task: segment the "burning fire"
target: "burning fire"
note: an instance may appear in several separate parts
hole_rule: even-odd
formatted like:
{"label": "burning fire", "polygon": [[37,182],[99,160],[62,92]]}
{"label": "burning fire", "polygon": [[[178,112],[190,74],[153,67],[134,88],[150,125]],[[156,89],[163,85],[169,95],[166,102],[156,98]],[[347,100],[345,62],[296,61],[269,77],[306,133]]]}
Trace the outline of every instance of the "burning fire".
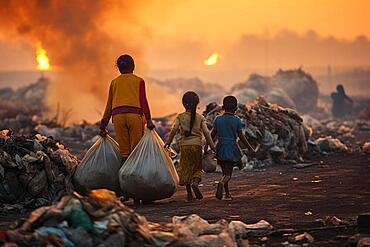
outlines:
{"label": "burning fire", "polygon": [[209,66],[214,65],[218,62],[219,56],[220,55],[216,52],[212,53],[205,61],[204,59],[204,65],[205,65]]}
{"label": "burning fire", "polygon": [[44,50],[40,42],[38,42],[36,46],[37,46],[36,55],[36,60],[38,65],[37,66],[38,70],[42,71],[46,71],[50,69],[50,66],[49,59],[47,56],[45,48]]}

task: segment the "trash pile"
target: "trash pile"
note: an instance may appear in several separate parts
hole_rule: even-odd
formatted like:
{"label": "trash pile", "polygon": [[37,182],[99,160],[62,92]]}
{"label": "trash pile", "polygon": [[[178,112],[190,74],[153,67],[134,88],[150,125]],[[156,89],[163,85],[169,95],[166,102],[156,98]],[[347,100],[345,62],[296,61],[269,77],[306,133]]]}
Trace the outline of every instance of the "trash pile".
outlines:
{"label": "trash pile", "polygon": [[27,115],[39,114],[45,110],[44,101],[47,87],[49,83],[47,79],[42,77],[38,81],[34,83],[20,88],[14,91],[12,88],[0,88],[0,102],[2,106],[0,110],[0,119],[9,118],[13,118],[20,113]]}
{"label": "trash pile", "polygon": [[0,132],[0,211],[20,210],[24,208],[34,208],[50,203],[65,193],[73,190],[73,186],[71,182],[71,175],[75,166],[78,164],[78,159],[74,156],[61,144],[52,138],[43,136],[39,134],[28,136],[16,136],[9,130],[5,129]]}
{"label": "trash pile", "polygon": [[0,88],[0,129],[11,128],[18,133],[25,134],[30,134],[33,129],[37,124],[36,123],[38,116],[41,116],[46,110],[46,108],[43,102],[44,102],[46,91],[48,84],[48,80],[44,78],[40,78],[37,82],[21,88],[14,90],[11,88]]}
{"label": "trash pile", "polygon": [[[295,163],[302,160],[308,150],[307,141],[311,135],[311,129],[305,126],[302,119],[297,112],[288,108],[284,108],[274,104],[267,103],[263,97],[259,97],[254,101],[249,102],[245,105],[240,104],[235,114],[241,118],[244,125],[243,132],[254,147],[260,144],[260,148],[255,157],[248,161],[244,155],[243,160],[245,164],[245,169],[251,169],[256,167],[274,163]],[[221,107],[214,103],[212,107],[208,107],[209,111],[205,112],[207,123],[211,127],[216,116],[222,113]],[[248,152],[244,148],[243,144],[239,143],[244,153]]]}
{"label": "trash pile", "polygon": [[247,81],[236,85],[232,87],[231,91],[231,95],[233,95],[237,98],[240,103],[245,103],[251,100],[253,100],[262,95],[265,97],[266,101],[277,104],[283,107],[286,107],[294,109],[297,107],[294,102],[284,90],[279,87],[274,83],[270,77],[267,77],[256,74],[251,74]]}
{"label": "trash pile", "polygon": [[305,113],[314,111],[317,109],[317,105],[319,94],[318,84],[312,77],[312,76],[305,72],[300,68],[293,70],[278,70],[275,75],[271,77],[267,77],[256,74],[252,74],[247,81],[233,86],[230,93],[238,98],[239,102],[244,103],[254,99],[262,95],[269,102],[280,105],[280,106],[295,109],[301,113]]}
{"label": "trash pile", "polygon": [[[45,113],[49,111],[45,103],[47,89],[49,82],[47,78],[42,77],[36,82],[15,90],[11,88],[0,88],[0,130],[9,128],[20,135],[31,135],[38,133],[47,137],[52,136],[56,139],[61,140],[70,147],[79,146],[74,151],[83,152],[96,141],[99,130],[98,124],[91,124],[84,122],[70,126],[64,125],[68,120],[68,113],[63,111],[58,106],[54,117],[49,118],[45,118]],[[109,130],[114,129],[109,124]]]}
{"label": "trash pile", "polygon": [[197,215],[181,216],[174,216],[170,224],[159,224],[147,221],[144,217],[136,213],[117,200],[114,192],[103,189],[92,190],[88,196],[83,197],[76,193],[64,197],[54,205],[42,207],[35,210],[25,222],[14,229],[7,230],[4,234],[0,235],[0,243],[14,244],[30,246],[47,246],[52,245],[73,247],[86,246],[174,246],[245,246],[237,244],[242,240],[249,237],[269,234],[273,229],[272,225],[263,220],[249,225],[239,221],[233,221],[229,223],[225,220],[221,220],[216,223],[211,224]]}
{"label": "trash pile", "polygon": [[311,75],[305,72],[300,68],[293,70],[286,70],[286,71],[279,69],[276,73],[272,78],[272,81],[286,92],[293,101],[295,105],[298,112],[302,113],[306,113],[312,111],[316,109],[319,96],[319,91],[318,84]]}
{"label": "trash pile", "polygon": [[359,152],[366,151],[366,142],[368,139],[370,132],[370,120],[345,120],[347,121],[333,119],[324,121],[319,121],[308,115],[304,115],[304,120],[305,124],[314,129],[312,138],[316,141],[314,143],[310,143],[310,145],[316,144],[321,151],[329,153],[330,152]]}
{"label": "trash pile", "polygon": [[[90,147],[99,139],[99,131],[100,131],[98,123],[94,124],[90,124],[86,122],[83,122],[79,124],[74,124],[70,126],[64,127],[59,125],[55,127],[49,127],[46,125],[40,124],[35,127],[34,131],[41,134],[45,136],[52,136],[56,139],[60,140],[68,146],[72,152],[80,158],[87,150]],[[107,127],[109,133],[114,134],[113,124],[109,124]]]}

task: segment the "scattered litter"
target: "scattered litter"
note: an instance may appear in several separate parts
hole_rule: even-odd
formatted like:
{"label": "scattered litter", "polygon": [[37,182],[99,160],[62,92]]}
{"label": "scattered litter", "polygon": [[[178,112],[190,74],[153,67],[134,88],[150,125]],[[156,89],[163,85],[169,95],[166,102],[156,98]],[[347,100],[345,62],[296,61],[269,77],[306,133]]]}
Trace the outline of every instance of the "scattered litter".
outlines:
{"label": "scattered litter", "polygon": [[237,238],[240,238],[250,236],[255,236],[264,235],[272,231],[273,230],[273,226],[268,222],[264,220],[260,220],[260,221],[254,224],[245,224],[244,222],[240,221],[231,221],[229,224],[229,228],[235,233]]}
{"label": "scattered litter", "polygon": [[324,219],[325,226],[335,226],[344,225],[347,223],[343,221],[335,216],[326,216]]}
{"label": "scattered litter", "polygon": [[84,197],[76,194],[65,196],[55,204],[47,207],[42,207],[34,211],[24,223],[15,229],[6,231],[5,236],[12,244],[39,246],[45,243],[51,245],[55,243],[62,243],[62,246],[181,246],[237,246],[237,240],[251,236],[262,236],[264,241],[269,240],[263,236],[269,234],[273,228],[271,224],[266,221],[262,220],[254,224],[246,224],[240,221],[233,221],[229,222],[222,220],[212,224],[195,214],[187,216],[173,216],[171,224],[163,225],[147,221],[146,219],[125,206],[118,200],[111,200],[106,206],[96,202],[96,195],[99,195],[99,202],[105,198],[110,198],[115,192],[104,190],[96,190],[92,192],[95,196]]}
{"label": "scattered litter", "polygon": [[370,245],[370,237],[364,237],[360,239],[357,245],[357,247],[369,247]]}
{"label": "scattered litter", "polygon": [[330,136],[326,136],[328,137],[322,137],[318,138],[315,142],[319,147],[321,151],[330,152],[344,152],[348,151],[348,147],[339,140],[340,139],[333,138]]}
{"label": "scattered litter", "polygon": [[311,183],[321,183],[323,181],[321,180],[312,180]]}
{"label": "scattered litter", "polygon": [[306,232],[303,232],[305,233],[294,235],[294,236],[289,238],[289,241],[293,243],[304,242],[313,243],[314,241],[314,239],[312,235]]}
{"label": "scattered litter", "polygon": [[310,163],[301,163],[294,165],[293,164],[293,168],[301,169],[304,168],[311,167],[316,165],[320,165],[319,164],[318,162],[314,162]]}
{"label": "scattered litter", "polygon": [[362,150],[366,153],[370,153],[370,142],[365,142],[362,147]]}
{"label": "scattered litter", "polygon": [[313,215],[314,214],[310,211],[303,213],[307,216]]}

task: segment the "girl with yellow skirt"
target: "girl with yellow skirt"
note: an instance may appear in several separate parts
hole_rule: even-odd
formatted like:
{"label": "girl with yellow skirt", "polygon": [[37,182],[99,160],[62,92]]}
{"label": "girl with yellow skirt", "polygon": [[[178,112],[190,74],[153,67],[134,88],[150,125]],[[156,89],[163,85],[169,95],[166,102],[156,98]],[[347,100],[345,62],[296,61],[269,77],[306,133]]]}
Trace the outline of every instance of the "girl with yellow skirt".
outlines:
{"label": "girl with yellow skirt", "polygon": [[215,151],[215,147],[208,129],[205,118],[196,112],[197,107],[199,103],[199,96],[194,92],[189,91],[184,94],[182,101],[184,107],[186,111],[178,115],[174,123],[173,127],[166,143],[165,147],[169,147],[175,135],[179,132],[180,134],[180,167],[179,171],[180,185],[186,186],[187,194],[187,201],[191,201],[194,199],[192,192],[193,191],[197,199],[202,199],[203,196],[199,189],[199,184],[201,180],[203,172],[202,169],[202,140],[203,134],[210,148]]}

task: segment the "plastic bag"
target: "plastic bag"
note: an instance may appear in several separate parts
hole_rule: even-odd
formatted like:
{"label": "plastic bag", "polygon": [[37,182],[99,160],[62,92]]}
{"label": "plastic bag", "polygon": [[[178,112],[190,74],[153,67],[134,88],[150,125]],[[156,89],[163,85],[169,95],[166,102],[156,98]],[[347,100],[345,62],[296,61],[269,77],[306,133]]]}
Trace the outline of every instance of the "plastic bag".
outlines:
{"label": "plastic bag", "polygon": [[210,152],[209,152],[205,154],[204,154],[202,162],[202,166],[203,170],[207,173],[212,173],[216,171],[217,167],[217,162],[214,157],[214,154]]}
{"label": "plastic bag", "polygon": [[158,134],[154,131],[147,130],[142,138],[119,171],[119,180],[122,192],[127,197],[150,201],[158,200],[171,197],[175,192],[179,182],[179,178],[171,159],[164,148],[164,144]]}
{"label": "plastic bag", "polygon": [[76,169],[73,180],[76,188],[81,194],[86,194],[87,190],[104,188],[120,193],[119,183],[117,174],[122,164],[121,156],[117,142],[111,137],[108,135],[105,137],[100,137],[95,143],[87,152],[83,159]]}

